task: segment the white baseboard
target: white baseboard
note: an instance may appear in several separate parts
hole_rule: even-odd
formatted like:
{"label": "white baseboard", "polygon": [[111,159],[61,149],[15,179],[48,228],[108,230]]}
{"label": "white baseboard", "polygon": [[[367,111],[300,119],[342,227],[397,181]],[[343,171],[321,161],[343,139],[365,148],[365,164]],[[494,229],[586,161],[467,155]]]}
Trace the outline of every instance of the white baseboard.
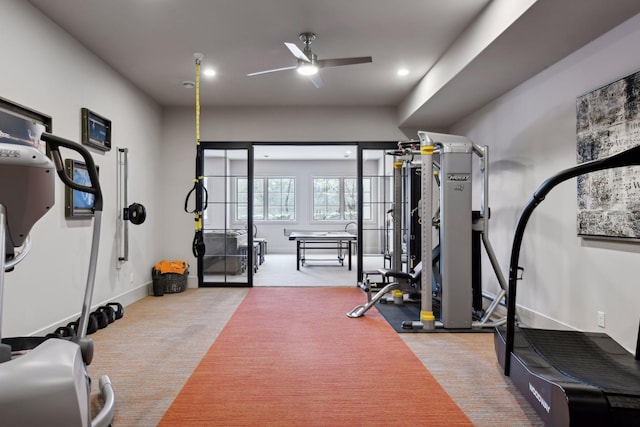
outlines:
{"label": "white baseboard", "polygon": [[187,287],[190,288],[198,288],[198,277],[188,276],[187,283]]}
{"label": "white baseboard", "polygon": [[549,317],[541,313],[523,306],[518,305],[517,310],[518,320],[524,325],[541,329],[576,329],[569,325]]}
{"label": "white baseboard", "polygon": [[[151,281],[147,283],[101,302],[93,305],[91,309],[93,310],[110,302],[119,302],[124,307],[125,307],[149,295],[152,295],[152,286]],[[33,332],[30,336],[43,336],[56,330],[58,327],[65,326],[69,323],[75,321],[80,315],[80,311],[75,315],[70,317],[49,325],[43,329]]]}

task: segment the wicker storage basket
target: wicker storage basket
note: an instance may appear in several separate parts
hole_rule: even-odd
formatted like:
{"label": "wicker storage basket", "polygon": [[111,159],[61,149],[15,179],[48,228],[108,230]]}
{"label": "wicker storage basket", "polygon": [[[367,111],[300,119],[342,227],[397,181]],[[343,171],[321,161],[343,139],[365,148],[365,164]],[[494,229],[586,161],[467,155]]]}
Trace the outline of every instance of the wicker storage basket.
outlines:
{"label": "wicker storage basket", "polygon": [[167,293],[176,293],[183,292],[187,286],[188,270],[185,270],[183,274],[175,273],[162,273],[154,268],[152,270],[152,279],[154,296],[161,296]]}

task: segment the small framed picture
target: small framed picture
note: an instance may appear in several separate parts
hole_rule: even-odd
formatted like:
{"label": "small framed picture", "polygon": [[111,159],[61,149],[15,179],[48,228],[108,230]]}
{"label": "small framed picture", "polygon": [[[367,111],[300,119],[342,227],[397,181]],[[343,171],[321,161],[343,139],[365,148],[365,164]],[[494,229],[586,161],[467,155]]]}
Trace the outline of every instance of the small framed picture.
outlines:
{"label": "small framed picture", "polygon": [[86,108],[81,108],[82,128],[82,143],[89,146],[103,151],[107,151],[111,150],[111,129],[112,125],[110,120],[95,113]]}

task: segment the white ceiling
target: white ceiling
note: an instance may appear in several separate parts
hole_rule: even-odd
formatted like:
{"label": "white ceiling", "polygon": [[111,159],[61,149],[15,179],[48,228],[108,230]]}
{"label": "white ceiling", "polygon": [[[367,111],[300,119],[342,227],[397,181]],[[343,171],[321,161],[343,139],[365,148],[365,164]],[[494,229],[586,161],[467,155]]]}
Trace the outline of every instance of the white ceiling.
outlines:
{"label": "white ceiling", "polygon": [[[516,0],[533,5],[456,73],[446,77],[438,91],[425,97],[414,89],[442,57],[458,45],[487,6],[513,7],[515,0],[102,0],[28,0],[38,9],[162,106],[190,106],[194,104],[194,91],[183,88],[181,82],[195,79],[195,52],[204,53],[203,68],[214,67],[218,75],[212,79],[202,78],[201,106],[382,106],[402,109],[410,99],[419,106],[404,114],[399,113],[398,126],[423,126],[433,130],[442,129],[515,86],[640,11],[640,2],[627,0]],[[305,31],[316,32],[317,38],[311,46],[320,59],[371,55],[374,63],[322,69],[324,87],[319,89],[292,70],[247,78],[247,73],[295,65],[295,60],[283,43],[293,42],[302,47],[297,35]],[[410,68],[410,75],[400,79],[395,73],[400,66]]]}

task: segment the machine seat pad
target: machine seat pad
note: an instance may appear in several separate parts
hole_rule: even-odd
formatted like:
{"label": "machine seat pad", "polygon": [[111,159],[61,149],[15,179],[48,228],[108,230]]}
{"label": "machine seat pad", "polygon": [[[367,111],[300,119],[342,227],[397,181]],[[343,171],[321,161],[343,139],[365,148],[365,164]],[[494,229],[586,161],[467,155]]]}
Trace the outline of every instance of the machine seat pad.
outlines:
{"label": "machine seat pad", "polygon": [[408,280],[413,282],[415,279],[415,274],[412,274],[404,272],[388,269],[379,269],[378,271],[383,277],[388,278],[396,278]]}

